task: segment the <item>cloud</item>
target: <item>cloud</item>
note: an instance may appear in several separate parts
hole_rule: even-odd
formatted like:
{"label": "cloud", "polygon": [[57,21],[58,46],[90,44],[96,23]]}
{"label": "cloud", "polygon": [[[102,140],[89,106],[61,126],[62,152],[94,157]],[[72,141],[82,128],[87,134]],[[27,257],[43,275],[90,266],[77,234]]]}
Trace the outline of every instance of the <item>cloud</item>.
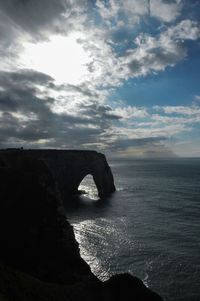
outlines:
{"label": "cloud", "polygon": [[[74,31],[83,29],[83,23],[87,20],[87,15],[83,13],[88,6],[88,1],[84,0],[83,1],[75,0],[74,1],[68,0],[28,0],[30,1],[22,0],[9,0],[7,1],[0,1],[0,35],[1,41],[0,50],[0,54],[3,59],[0,62],[0,69],[9,71],[21,67],[21,63],[19,61],[20,55],[24,50],[24,44],[28,42],[35,44],[44,41],[48,41],[51,35],[61,35],[66,36]],[[26,67],[30,69],[30,66]]]}
{"label": "cloud", "polygon": [[106,1],[96,0],[96,6],[100,15],[102,19],[108,26],[119,27],[125,24],[131,27],[136,26],[140,23],[141,19],[150,15],[152,17],[157,19],[161,21],[168,22],[168,23],[176,20],[176,18],[180,15],[182,7],[181,1],[168,2],[161,0],[114,0]]}
{"label": "cloud", "polygon": [[[143,76],[151,73],[156,74],[169,66],[173,67],[187,56],[187,40],[193,41],[199,38],[199,28],[198,23],[187,18],[182,20],[180,15],[183,1],[139,0],[112,0],[108,1],[64,0],[8,0],[0,2],[0,36],[1,40],[0,51],[0,134],[1,147],[16,146],[39,147],[78,148],[91,148],[108,150],[112,152],[143,148],[146,153],[156,154],[156,148],[164,152],[168,138],[191,131],[195,124],[199,123],[199,107],[167,106],[150,108],[141,106],[129,105],[124,102],[119,103],[109,102],[110,97],[117,86],[124,86],[126,80]],[[40,56],[34,58],[38,64],[33,65],[33,57],[29,57],[25,60],[28,48],[33,50],[34,55],[37,48]],[[148,22],[154,22],[159,26],[150,34],[150,26],[145,34]],[[61,39],[64,44],[62,54],[58,51],[58,43]],[[75,65],[81,77],[71,80],[75,74]],[[45,45],[49,46],[43,50],[43,57],[41,60],[41,47]],[[57,46],[48,51],[53,40]],[[62,73],[62,79],[59,83],[56,77]],[[87,59],[77,62],[81,55]],[[40,67],[45,60],[44,68]],[[73,44],[74,48],[68,49]]]}
{"label": "cloud", "polygon": [[33,84],[47,85],[52,82],[55,81],[51,77],[43,73],[39,72],[35,70],[26,69],[22,69],[17,72],[12,72],[0,71],[0,85],[7,88],[16,86],[17,87],[19,83],[20,83],[26,86]]}
{"label": "cloud", "polygon": [[[0,129],[1,147],[21,146],[32,147],[80,148],[85,148],[96,149],[100,148],[106,151],[122,151],[131,147],[136,147],[144,150],[148,148],[164,145],[168,138],[175,136],[183,132],[187,132],[192,130],[191,124],[200,122],[200,110],[198,106],[185,107],[183,106],[156,106],[149,110],[148,108],[132,106],[121,103],[121,108],[117,102],[115,109],[97,100],[101,93],[93,94],[93,91],[88,90],[86,85],[57,85],[51,76],[32,70],[25,69],[18,72],[0,72]],[[68,99],[68,93],[72,93],[77,99]],[[56,109],[59,103],[63,110]],[[93,96],[97,96],[96,101]],[[56,96],[52,97],[53,92]]]}
{"label": "cloud", "polygon": [[22,31],[30,34],[37,39],[47,37],[48,39],[48,34],[51,32],[57,33],[62,32],[66,33],[68,29],[62,26],[66,21],[66,20],[70,21],[71,16],[80,15],[82,11],[85,7],[87,5],[87,1],[82,1],[74,0],[73,2],[69,0],[31,0],[27,1],[21,0],[8,0],[6,1],[1,1],[0,8],[2,12],[12,20],[12,26],[18,28]]}
{"label": "cloud", "polygon": [[[127,15],[132,21],[134,16],[145,16],[149,10],[149,1],[145,0],[141,1],[137,0],[131,1],[127,0],[121,1],[114,0],[107,2],[97,0],[93,8],[98,10],[103,20],[110,20],[106,28],[102,21],[97,27],[93,19],[89,23],[90,10],[92,6],[91,2],[77,0],[72,2],[68,0],[22,1],[13,1],[9,0],[1,4],[2,13],[8,26],[8,38],[6,34],[6,28],[3,22],[4,32],[4,42],[11,43],[14,48],[15,60],[12,52],[3,54],[4,59],[1,59],[2,69],[12,71],[16,65],[31,68],[31,65],[23,65],[23,59],[26,53],[20,54],[27,41],[31,44],[36,45],[33,49],[36,52],[38,45],[41,52],[39,40],[45,40],[47,45],[51,40],[53,34],[59,34],[65,36],[69,36],[72,31],[77,34],[74,43],[80,46],[81,50],[87,55],[88,61],[81,65],[84,70],[82,78],[75,80],[75,83],[81,82],[82,86],[86,82],[93,86],[92,90],[97,89],[101,86],[105,87],[122,85],[122,80],[145,75],[151,72],[163,71],[168,66],[173,66],[182,59],[186,57],[187,50],[182,40],[187,39],[196,39],[199,35],[197,23],[189,20],[181,21],[178,25],[169,27],[158,35],[154,37],[147,34],[140,34],[134,41],[135,45],[129,43],[133,38],[134,28],[135,24],[124,22]],[[69,84],[73,85],[72,79],[66,71],[67,67],[64,63],[64,59],[57,57],[52,53],[48,61],[48,56],[45,51],[43,62],[35,65],[42,72],[46,72],[51,76],[59,74],[62,78],[68,80]],[[124,41],[125,36],[127,40],[127,50],[126,55],[115,47],[115,42]],[[178,2],[167,4],[159,1],[161,7],[170,7],[179,6]],[[75,61],[69,57],[74,55],[66,51],[66,61],[68,65],[73,60],[72,69]],[[56,74],[52,70],[53,67]],[[6,47],[10,49],[13,47]],[[54,66],[51,68],[47,66]]]}
{"label": "cloud", "polygon": [[140,138],[130,139],[126,138],[122,139],[117,139],[109,144],[110,149],[116,150],[118,151],[123,150],[130,147],[146,147],[154,145],[154,146],[157,145],[166,140],[166,138],[164,137],[148,137],[146,138]]}
{"label": "cloud", "polygon": [[[103,137],[107,142],[107,149],[115,150],[124,154],[124,155],[136,151],[137,155],[142,155],[148,151],[152,151],[152,155],[158,156],[157,150],[160,154],[159,156],[171,156],[170,152],[168,148],[169,142],[182,135],[183,134],[191,133],[194,129],[194,124],[200,124],[200,108],[196,106],[187,107],[179,106],[155,106],[150,109],[146,108],[142,108],[145,114],[141,117],[142,121],[138,120],[137,117],[133,116],[123,126],[123,118],[119,119],[119,124],[111,127],[107,130],[105,130]],[[130,110],[130,106],[126,106],[122,112],[127,112]],[[131,110],[136,112],[140,110],[140,108],[131,107]],[[161,112],[156,114],[155,111]],[[149,152],[147,156],[151,156]]]}
{"label": "cloud", "polygon": [[136,49],[129,50],[126,59],[125,57],[125,62],[129,68],[130,72],[129,71],[129,76],[136,77],[143,75],[144,76],[151,72],[164,71],[167,66],[174,66],[175,64],[186,56],[186,49],[184,45],[180,40],[175,42],[171,40],[166,37],[165,43],[164,40],[164,34],[157,39],[146,35],[142,35],[137,38],[136,42],[138,46]]}
{"label": "cloud", "polygon": [[144,15],[148,13],[148,1],[146,0],[133,0],[135,1],[130,0],[126,0],[124,1],[120,1],[123,3],[123,7],[126,12],[126,13],[130,14],[128,13],[139,15]]}
{"label": "cloud", "polygon": [[165,22],[171,22],[175,20],[180,14],[180,9],[181,11],[182,6],[180,1],[176,1],[171,3],[168,3],[164,1],[160,0],[151,0],[149,1],[150,5],[150,12],[151,16],[161,20]]}
{"label": "cloud", "polygon": [[151,149],[147,150],[146,149],[143,153],[143,157],[146,158],[173,158],[178,156],[171,150],[166,147],[167,146],[162,145],[158,147],[157,146],[155,147],[151,147]]}
{"label": "cloud", "polygon": [[118,13],[120,9],[120,6],[118,1],[111,0],[107,6],[106,3],[106,2],[98,0],[96,2],[96,6],[100,15],[105,22],[110,25],[110,19],[115,18],[117,18]]}
{"label": "cloud", "polygon": [[127,70],[127,77],[137,77],[142,75],[144,76],[151,72],[155,72],[162,71],[168,66],[173,66],[186,57],[187,53],[186,47],[182,39],[194,40],[198,38],[200,33],[200,30],[197,23],[189,20],[183,20],[178,25],[169,27],[168,29],[162,32],[158,35],[154,37],[146,34],[141,34],[135,39],[135,43],[136,47],[132,49],[127,50],[127,54],[124,58],[124,72],[127,65],[129,69],[129,74]]}
{"label": "cloud", "polygon": [[103,21],[108,25],[112,27],[113,25],[113,20],[115,26],[121,26],[128,23],[129,26],[132,26],[139,22],[139,17],[144,15],[148,13],[148,0],[115,0],[105,1],[97,0],[96,3],[97,8],[100,15]]}
{"label": "cloud", "polygon": [[[93,101],[89,104],[84,104],[84,100],[76,103],[71,113],[70,106],[64,111],[60,113],[56,113],[52,109],[56,102],[54,98],[47,96],[47,90],[50,95],[53,88],[61,90],[61,86],[56,86],[52,78],[44,74],[31,70],[22,70],[19,72],[1,72],[0,81],[0,117],[1,147],[7,147],[12,145],[41,146],[41,142],[47,147],[64,147],[81,148],[85,144],[98,142],[99,138],[104,131],[108,129],[112,120],[118,120],[119,118],[114,112],[112,113],[110,107]],[[44,93],[40,90],[40,86],[45,87]],[[71,87],[76,91],[75,86]],[[63,86],[64,90],[67,87]]]}
{"label": "cloud", "polygon": [[123,107],[118,107],[112,110],[112,115],[113,113],[116,114],[120,118],[124,120],[135,118],[143,118],[148,116],[148,114],[146,108],[139,108],[128,105],[129,106]]}
{"label": "cloud", "polygon": [[174,26],[168,28],[167,32],[168,36],[172,38],[174,40],[178,39],[189,40],[195,40],[199,38],[200,36],[200,28],[198,22],[187,19],[186,20],[182,20],[181,22]]}
{"label": "cloud", "polygon": [[167,114],[171,114],[175,113],[176,114],[190,116],[195,115],[199,115],[200,117],[200,107],[198,106],[193,105],[191,106],[159,106],[154,106],[154,109],[158,110],[162,110],[163,111]]}
{"label": "cloud", "polygon": [[114,151],[115,156],[119,157],[123,157],[156,158],[163,158],[176,157],[176,154],[171,150],[165,144],[167,140],[166,137],[147,137],[149,138],[131,139],[119,139],[111,143],[109,150],[110,152]]}

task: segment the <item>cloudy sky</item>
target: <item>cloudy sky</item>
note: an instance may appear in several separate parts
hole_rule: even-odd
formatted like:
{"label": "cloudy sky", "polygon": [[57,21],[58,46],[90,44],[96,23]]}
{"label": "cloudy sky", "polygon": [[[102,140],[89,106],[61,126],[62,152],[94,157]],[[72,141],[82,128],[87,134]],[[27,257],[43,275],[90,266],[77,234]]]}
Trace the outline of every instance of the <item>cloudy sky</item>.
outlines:
{"label": "cloudy sky", "polygon": [[200,43],[200,0],[194,0],[0,0],[0,148],[12,147],[39,148],[94,149],[110,155],[119,156],[151,157],[184,156],[195,157],[200,156]]}

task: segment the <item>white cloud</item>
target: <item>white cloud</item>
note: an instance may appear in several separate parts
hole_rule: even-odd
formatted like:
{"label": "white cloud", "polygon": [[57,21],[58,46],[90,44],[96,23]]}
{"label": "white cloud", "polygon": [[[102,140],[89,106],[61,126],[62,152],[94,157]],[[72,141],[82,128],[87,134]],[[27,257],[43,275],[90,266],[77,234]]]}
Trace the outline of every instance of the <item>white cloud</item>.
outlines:
{"label": "white cloud", "polygon": [[129,105],[125,107],[118,107],[111,111],[113,113],[125,120],[135,118],[143,118],[148,116],[148,114],[146,108],[142,108],[134,107]]}
{"label": "white cloud", "polygon": [[200,123],[200,114],[198,113],[199,114],[189,117],[180,117],[164,116],[156,114],[153,114],[151,118],[153,122],[151,124],[152,127],[155,127],[156,125],[167,124],[173,124],[173,125],[177,124],[181,125],[180,124],[184,125],[189,124]]}
{"label": "white cloud", "polygon": [[200,142],[199,137],[194,138],[190,139],[192,138],[188,136],[189,137],[185,138],[189,140],[179,140],[172,145],[171,146],[172,149],[181,156],[184,157],[200,157]]}
{"label": "white cloud", "polygon": [[[166,144],[169,139],[182,135],[184,133],[190,133],[193,129],[193,124],[200,124],[200,107],[189,106],[185,107],[181,106],[175,106],[177,107],[169,106],[156,106],[150,109],[144,108],[139,108],[127,106],[126,107],[124,103],[124,108],[120,109],[116,109],[112,111],[120,115],[123,118],[118,120],[119,124],[114,126],[110,126],[109,129],[105,129],[104,133],[101,137],[102,141],[107,141],[108,147],[111,145],[116,148],[125,149],[131,146],[138,145],[141,147],[145,145],[149,142],[150,144],[164,140]],[[161,114],[155,114],[154,111],[161,111]],[[178,116],[172,116],[172,112],[178,114]],[[142,118],[143,120],[141,123],[137,118]],[[124,120],[129,121],[124,124],[123,122]],[[162,115],[164,111],[166,115]]]}
{"label": "white cloud", "polygon": [[[197,22],[190,20],[183,20],[172,26],[166,24],[156,29],[159,34],[153,35],[143,33],[136,36],[142,17],[147,23],[149,14],[153,17],[165,22],[174,21],[179,15],[181,7],[181,1],[141,0],[124,0],[96,1],[96,5],[90,4],[92,9],[87,11],[90,2],[79,0],[48,0],[41,1],[37,0],[38,6],[35,6],[36,1],[23,1],[25,8],[21,5],[16,13],[13,5],[8,9],[7,3],[12,4],[12,0],[8,0],[0,4],[4,8],[1,13],[0,20],[2,42],[0,46],[1,68],[12,73],[6,75],[1,74],[0,83],[1,126],[3,130],[0,134],[0,140],[10,142],[24,141],[32,145],[45,144],[49,147],[92,147],[105,149],[131,147],[131,145],[146,145],[152,142],[154,146],[167,138],[191,131],[194,123],[200,123],[200,110],[198,106],[167,106],[150,108],[133,106],[123,103],[112,102],[113,107],[106,105],[110,94],[114,88],[124,84],[123,80],[163,71],[168,66],[173,66],[186,57],[187,51],[184,40],[196,40],[199,36],[199,28]],[[22,67],[23,48],[27,42],[35,46],[33,50],[34,56],[38,47],[37,65],[26,64],[26,68],[33,68],[40,72],[18,70]],[[69,42],[64,45],[56,38],[54,44],[50,43],[55,35],[61,39]],[[124,32],[127,39],[126,43],[122,45],[119,38]],[[63,75],[59,86],[55,81],[56,77]],[[111,37],[115,29],[117,33],[116,41]],[[96,16],[97,10],[101,17],[96,20],[90,16]],[[41,51],[41,43],[49,46]],[[13,67],[19,71],[13,73]],[[199,100],[200,96],[196,95],[195,99]],[[41,73],[51,74],[51,77]]]}
{"label": "white cloud", "polygon": [[171,3],[164,2],[163,0],[150,0],[150,12],[151,16],[155,17],[165,22],[171,22],[173,21],[179,16],[180,12],[182,5],[181,7],[180,1],[178,1]]}
{"label": "white cloud", "polygon": [[143,35],[138,36],[135,42],[137,46],[135,49],[131,49],[127,52],[127,56],[124,60],[125,64],[129,67],[129,71],[128,76],[133,77],[137,77],[142,75],[144,76],[151,72],[163,71],[168,66],[174,66],[175,64],[186,56],[186,49],[183,44],[183,43],[178,41],[174,41],[168,37],[164,32],[158,37],[154,37],[147,35],[141,34]]}
{"label": "white cloud", "polygon": [[135,15],[140,15],[142,16],[147,14],[149,10],[148,0],[121,0],[121,4],[125,12],[130,16],[130,14]]}
{"label": "white cloud", "polygon": [[167,3],[162,0],[115,0],[105,1],[97,0],[96,5],[101,16],[104,22],[108,25],[112,25],[112,20],[115,20],[116,24],[121,20],[120,14],[124,14],[126,19],[125,23],[131,26],[136,25],[140,20],[141,17],[149,15],[158,19],[165,22],[170,22],[175,20],[179,16],[182,6],[180,1],[176,1],[172,3]]}
{"label": "white cloud", "polygon": [[[163,126],[161,123],[155,127],[147,127],[139,128],[137,127],[133,129],[132,128],[122,127],[111,127],[109,130],[109,136],[111,137],[111,141],[105,134],[105,138],[108,144],[111,142],[114,144],[115,141],[122,140],[122,141],[126,139],[133,140],[132,142],[133,144],[135,139],[149,139],[156,138],[161,140],[163,139],[164,140],[172,137],[183,132],[187,132],[192,130],[192,127],[185,126],[184,124],[172,124]],[[126,147],[126,145],[123,146]]]}
{"label": "white cloud", "polygon": [[[134,16],[142,16],[148,13],[148,0],[123,0],[112,0],[108,3],[98,0],[95,5],[104,19],[110,22],[108,28],[105,29],[103,25],[95,26],[94,22],[85,24],[86,16],[84,13],[84,2],[82,6],[80,1],[76,1],[73,7],[68,0],[66,14],[63,13],[58,25],[59,33],[67,36],[59,39],[67,39],[72,41],[74,45],[73,53],[68,50],[66,53],[66,59],[64,60],[65,51],[62,51],[62,55],[59,55],[59,50],[57,55],[50,55],[53,51],[53,46],[49,52],[43,46],[43,51],[45,59],[40,58],[40,60],[36,58],[32,60],[32,64],[23,65],[24,55],[20,50],[21,59],[11,60],[10,69],[3,67],[4,70],[12,70],[13,66],[20,66],[28,68],[35,68],[39,71],[44,72],[60,79],[72,84],[87,83],[90,89],[94,90],[100,87],[117,86],[122,85],[121,79],[129,79],[129,77],[138,77],[153,72],[163,71],[168,66],[173,66],[179,61],[185,57],[187,53],[186,48],[181,40],[184,39],[194,39],[198,37],[198,31],[197,24],[189,20],[183,21],[176,26],[167,29],[159,35],[154,37],[146,34],[139,35],[135,40],[135,48],[131,47],[125,56],[117,57],[118,53],[109,42],[109,31],[112,27],[111,19],[114,18],[119,23],[119,13],[122,12],[131,19]],[[51,0],[51,6],[49,12],[51,16],[50,22],[52,23],[57,14],[60,15],[60,7],[54,16],[52,12],[52,8],[55,4],[55,0]],[[35,39],[32,53],[36,53],[37,48],[41,52],[41,45],[35,43]],[[48,32],[48,37],[50,40],[42,43],[50,46],[51,40],[55,37]],[[43,32],[46,27],[40,14],[39,19]],[[5,64],[9,65],[10,59],[6,58],[1,60],[1,64]],[[30,40],[25,38],[20,40],[21,45]],[[29,28],[31,24],[26,25],[23,20],[23,28]],[[34,25],[31,29],[37,31],[39,25]],[[61,8],[64,2],[59,0]],[[15,16],[15,20],[19,22],[19,18]],[[74,53],[80,58],[75,59]],[[102,92],[102,99],[105,99]],[[70,24],[76,24],[71,27]],[[51,29],[56,27],[52,25]],[[73,32],[70,37],[71,30]],[[82,71],[78,72],[79,68]],[[67,31],[63,29],[67,28]]]}
{"label": "white cloud", "polygon": [[196,115],[200,115],[200,107],[198,106],[193,105],[193,106],[162,106],[154,106],[154,109],[158,110],[162,110],[163,111],[167,114],[172,114],[174,113],[189,116]]}
{"label": "white cloud", "polygon": [[[119,26],[125,23],[131,26],[132,26],[139,22],[139,17],[143,16],[147,14],[149,10],[148,0],[110,0],[109,2],[105,2],[100,0],[97,0],[96,5],[101,16],[106,24],[112,26],[112,22],[114,19],[116,23],[115,26],[119,24]],[[124,21],[120,15],[120,14],[124,14],[126,20]]]}
{"label": "white cloud", "polygon": [[187,19],[186,20],[182,20],[181,22],[174,26],[168,28],[167,32],[169,37],[170,37],[174,40],[178,39],[189,40],[195,40],[199,38],[200,36],[200,28],[197,22]]}
{"label": "white cloud", "polygon": [[117,19],[119,10],[120,10],[120,3],[119,5],[118,1],[112,0],[109,1],[109,4],[106,5],[106,3],[100,0],[97,0],[96,3],[96,5],[98,9],[99,13],[103,19],[107,24],[111,25],[111,20],[112,18]]}
{"label": "white cloud", "polygon": [[162,71],[168,66],[172,67],[176,64],[181,60],[185,58],[187,54],[187,50],[183,40],[186,39],[191,40],[198,39],[200,31],[197,23],[189,20],[183,20],[178,25],[169,27],[168,29],[162,32],[158,35],[154,37],[146,34],[141,34],[135,39],[135,43],[136,47],[131,49],[127,50],[127,56],[122,59],[124,59],[122,64],[124,72],[124,78],[133,77],[144,76],[151,72],[155,72]]}

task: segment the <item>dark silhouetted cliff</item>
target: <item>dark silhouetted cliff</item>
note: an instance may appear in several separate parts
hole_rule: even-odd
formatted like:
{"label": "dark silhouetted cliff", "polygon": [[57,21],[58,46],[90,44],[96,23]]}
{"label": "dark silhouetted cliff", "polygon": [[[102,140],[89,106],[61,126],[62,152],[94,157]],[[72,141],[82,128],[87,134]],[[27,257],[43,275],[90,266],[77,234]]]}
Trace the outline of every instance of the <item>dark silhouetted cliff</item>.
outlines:
{"label": "dark silhouetted cliff", "polygon": [[[80,256],[78,244],[75,239],[72,226],[67,222],[62,205],[62,193],[63,186],[59,185],[59,181],[64,175],[66,188],[68,184],[73,182],[69,175],[73,176],[75,169],[77,173],[84,170],[86,174],[94,167],[93,176],[98,178],[97,183],[101,177],[101,170],[106,172],[109,178],[112,174],[104,156],[100,157],[104,161],[102,169],[93,166],[100,164],[94,152],[77,152],[64,155],[64,151],[36,151],[9,150],[0,152],[0,180],[1,186],[0,209],[0,237],[1,241],[0,256],[0,300],[74,300],[102,300],[162,300],[159,296],[146,288],[140,280],[127,274],[115,276],[103,283],[93,275],[88,265]],[[53,169],[58,165],[62,166],[62,159],[64,172],[53,173]],[[76,159],[76,163],[65,161],[70,158]],[[113,178],[111,176],[112,189],[114,190]],[[109,192],[106,190],[101,190],[99,183],[99,191]],[[85,163],[91,161],[90,167]],[[81,167],[78,168],[78,161]]]}

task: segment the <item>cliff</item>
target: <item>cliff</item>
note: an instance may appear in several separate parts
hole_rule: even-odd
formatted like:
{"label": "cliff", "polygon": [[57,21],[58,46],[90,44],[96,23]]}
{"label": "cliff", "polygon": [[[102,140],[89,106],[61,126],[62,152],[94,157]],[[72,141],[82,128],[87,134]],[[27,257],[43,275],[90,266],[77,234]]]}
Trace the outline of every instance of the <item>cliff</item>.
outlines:
{"label": "cliff", "polygon": [[[0,257],[3,261],[12,266],[45,280],[59,282],[79,277],[79,278],[91,276],[90,268],[82,259],[79,254],[78,245],[75,239],[72,226],[67,221],[62,211],[62,202],[59,191],[51,173],[43,161],[32,158],[21,151],[12,151],[0,153],[0,167],[1,198],[0,205],[0,234],[1,240]],[[68,265],[68,269],[64,268]]]}
{"label": "cliff", "polygon": [[113,176],[110,168],[108,164],[104,155],[95,151],[63,150],[23,150],[23,156],[36,159],[44,162],[51,172],[52,175],[58,185],[59,190],[64,197],[77,193],[79,185],[84,178],[88,174],[92,175],[98,191],[100,197],[104,197],[111,193],[115,191]]}
{"label": "cliff", "polygon": [[[31,151],[9,150],[0,152],[0,180],[1,186],[0,209],[0,237],[1,241],[0,256],[0,300],[84,300],[132,300],[162,300],[157,294],[145,287],[141,280],[127,274],[115,276],[103,283],[93,275],[88,265],[80,256],[78,244],[75,239],[73,228],[67,221],[63,213],[62,200],[62,189],[66,186],[68,194],[76,192],[78,180],[72,181],[73,170],[69,168],[73,165],[76,171],[82,171],[81,175],[91,171],[98,184],[100,194],[111,191],[107,188],[101,191],[101,180],[100,169],[107,173],[111,186],[107,186],[114,188],[112,175],[104,156],[100,155],[94,152],[52,151]],[[69,183],[76,183],[72,189],[68,187]],[[64,174],[66,181],[58,182]],[[103,162],[102,167],[97,167],[98,161]],[[80,180],[83,176],[75,176]],[[76,159],[76,162],[72,162],[72,158]],[[53,171],[56,167],[57,171]]]}

